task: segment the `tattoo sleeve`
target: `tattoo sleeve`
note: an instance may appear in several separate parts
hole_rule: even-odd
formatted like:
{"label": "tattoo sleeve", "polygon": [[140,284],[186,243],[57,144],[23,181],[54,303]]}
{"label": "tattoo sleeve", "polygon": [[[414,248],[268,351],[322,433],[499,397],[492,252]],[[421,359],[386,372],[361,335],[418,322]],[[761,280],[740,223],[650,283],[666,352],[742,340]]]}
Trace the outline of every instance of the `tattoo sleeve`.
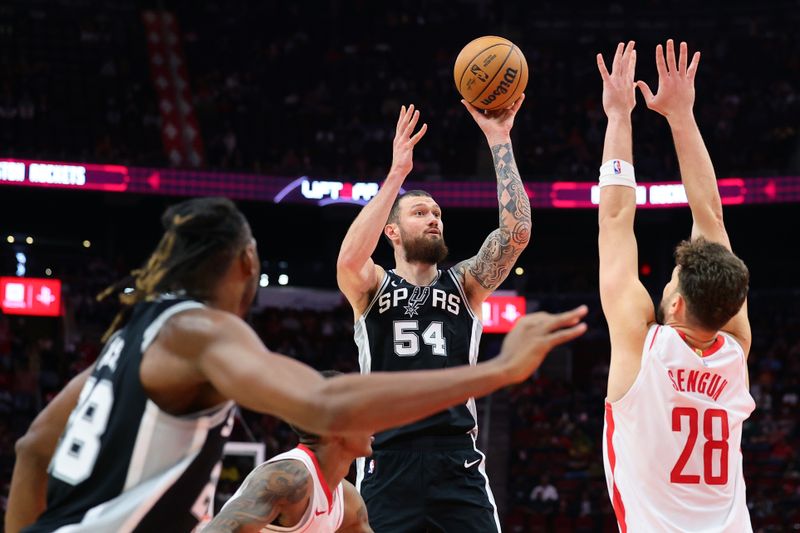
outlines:
{"label": "tattoo sleeve", "polygon": [[490,234],[484,242],[478,254],[474,257],[457,265],[456,269],[462,273],[469,272],[481,286],[488,290],[495,290],[509,274],[511,268],[529,242],[532,224],[530,201],[519,174],[510,143],[505,143],[491,146],[497,178],[499,209],[499,227]]}
{"label": "tattoo sleeve", "polygon": [[310,477],[305,467],[297,461],[288,460],[259,466],[245,481],[245,489],[237,496],[228,502],[218,515],[203,529],[203,533],[226,533],[258,531],[265,526],[273,522],[280,513],[282,506],[296,503],[309,496],[312,486]]}

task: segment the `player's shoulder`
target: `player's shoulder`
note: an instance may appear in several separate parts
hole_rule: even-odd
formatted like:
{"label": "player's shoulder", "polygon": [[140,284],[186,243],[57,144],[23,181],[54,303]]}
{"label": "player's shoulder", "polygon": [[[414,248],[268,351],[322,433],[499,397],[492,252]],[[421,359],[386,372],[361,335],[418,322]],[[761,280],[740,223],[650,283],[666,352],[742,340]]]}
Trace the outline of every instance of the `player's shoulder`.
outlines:
{"label": "player's shoulder", "polygon": [[277,456],[277,458],[263,463],[256,467],[250,474],[250,483],[257,482],[266,483],[266,487],[283,485],[286,490],[297,490],[306,487],[310,487],[312,480],[312,476],[309,470],[303,461],[298,458]]}
{"label": "player's shoulder", "polygon": [[229,312],[205,306],[187,309],[168,318],[161,327],[157,340],[160,345],[169,348],[176,354],[199,354],[207,345],[232,335],[237,335],[242,329],[248,327],[242,319]]}

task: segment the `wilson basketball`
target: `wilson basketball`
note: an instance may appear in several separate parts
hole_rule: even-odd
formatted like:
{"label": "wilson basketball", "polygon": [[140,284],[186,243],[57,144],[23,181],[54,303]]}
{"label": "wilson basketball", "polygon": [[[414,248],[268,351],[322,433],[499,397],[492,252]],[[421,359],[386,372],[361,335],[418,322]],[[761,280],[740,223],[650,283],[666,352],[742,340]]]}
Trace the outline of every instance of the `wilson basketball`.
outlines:
{"label": "wilson basketball", "polygon": [[520,49],[509,40],[496,36],[484,36],[470,42],[459,53],[454,66],[454,79],[457,89],[464,99],[477,108],[490,110],[510,107],[523,92],[528,82],[528,69],[526,60]]}

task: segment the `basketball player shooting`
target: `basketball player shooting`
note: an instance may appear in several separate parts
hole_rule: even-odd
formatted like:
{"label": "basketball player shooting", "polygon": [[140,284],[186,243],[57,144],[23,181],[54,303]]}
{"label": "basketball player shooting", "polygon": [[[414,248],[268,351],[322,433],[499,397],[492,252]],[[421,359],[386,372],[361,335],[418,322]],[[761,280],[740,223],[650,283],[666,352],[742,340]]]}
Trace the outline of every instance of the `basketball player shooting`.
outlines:
{"label": "basketball player shooting", "polygon": [[[513,155],[510,132],[523,100],[521,96],[510,108],[485,113],[463,103],[485,135],[494,159],[499,203],[499,227],[488,236],[477,255],[443,271],[437,265],[447,257],[441,208],[427,192],[416,190],[397,195],[411,169],[413,149],[428,129],[425,124],[414,134],[420,113],[411,106],[401,109],[394,141],[392,166],[379,193],[360,212],[347,233],[341,247],[337,267],[338,285],[353,307],[361,373],[468,366],[477,363],[481,326],[479,316],[482,302],[501,284],[530,239],[532,210]],[[373,458],[358,460],[357,485],[368,507],[373,529],[387,533],[432,530],[486,533],[499,530],[499,520],[484,469],[484,455],[476,449],[477,420],[474,398],[416,423],[376,434]],[[385,270],[370,258],[383,234],[394,249],[395,269]]]}
{"label": "basketball player shooting", "polygon": [[[667,41],[665,58],[661,44],[655,49],[659,84],[655,95],[643,81],[634,82],[636,55],[633,42],[618,45],[609,74],[601,54],[596,59],[603,82],[603,106],[608,119],[600,176],[599,239],[601,305],[609,326],[611,349],[603,445],[607,485],[620,531],[752,532],[746,503],[741,448],[742,424],[755,407],[749,392],[746,362],[752,339],[745,306],[750,274],[742,261],[731,252],[713,167],[693,114],[694,86],[700,55],[696,52],[689,63],[686,43],[682,43],[677,63],[673,41]],[[676,264],[656,310],[638,276],[637,246],[633,226],[636,203],[636,185],[632,163],[632,114],[637,84],[649,108],[665,117],[671,130],[693,222],[691,239],[680,243],[675,250]]]}

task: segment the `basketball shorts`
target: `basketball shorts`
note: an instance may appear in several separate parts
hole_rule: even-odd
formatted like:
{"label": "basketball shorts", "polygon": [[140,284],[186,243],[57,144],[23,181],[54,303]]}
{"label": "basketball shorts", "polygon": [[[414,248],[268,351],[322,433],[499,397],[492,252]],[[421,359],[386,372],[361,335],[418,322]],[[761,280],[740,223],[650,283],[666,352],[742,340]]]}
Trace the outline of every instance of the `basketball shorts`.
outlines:
{"label": "basketball shorts", "polygon": [[389,444],[374,452],[372,457],[359,459],[357,466],[357,485],[367,507],[370,526],[378,533],[487,533],[500,531],[499,521],[495,504],[485,472],[485,456],[477,449],[470,435],[451,437],[426,437]]}

